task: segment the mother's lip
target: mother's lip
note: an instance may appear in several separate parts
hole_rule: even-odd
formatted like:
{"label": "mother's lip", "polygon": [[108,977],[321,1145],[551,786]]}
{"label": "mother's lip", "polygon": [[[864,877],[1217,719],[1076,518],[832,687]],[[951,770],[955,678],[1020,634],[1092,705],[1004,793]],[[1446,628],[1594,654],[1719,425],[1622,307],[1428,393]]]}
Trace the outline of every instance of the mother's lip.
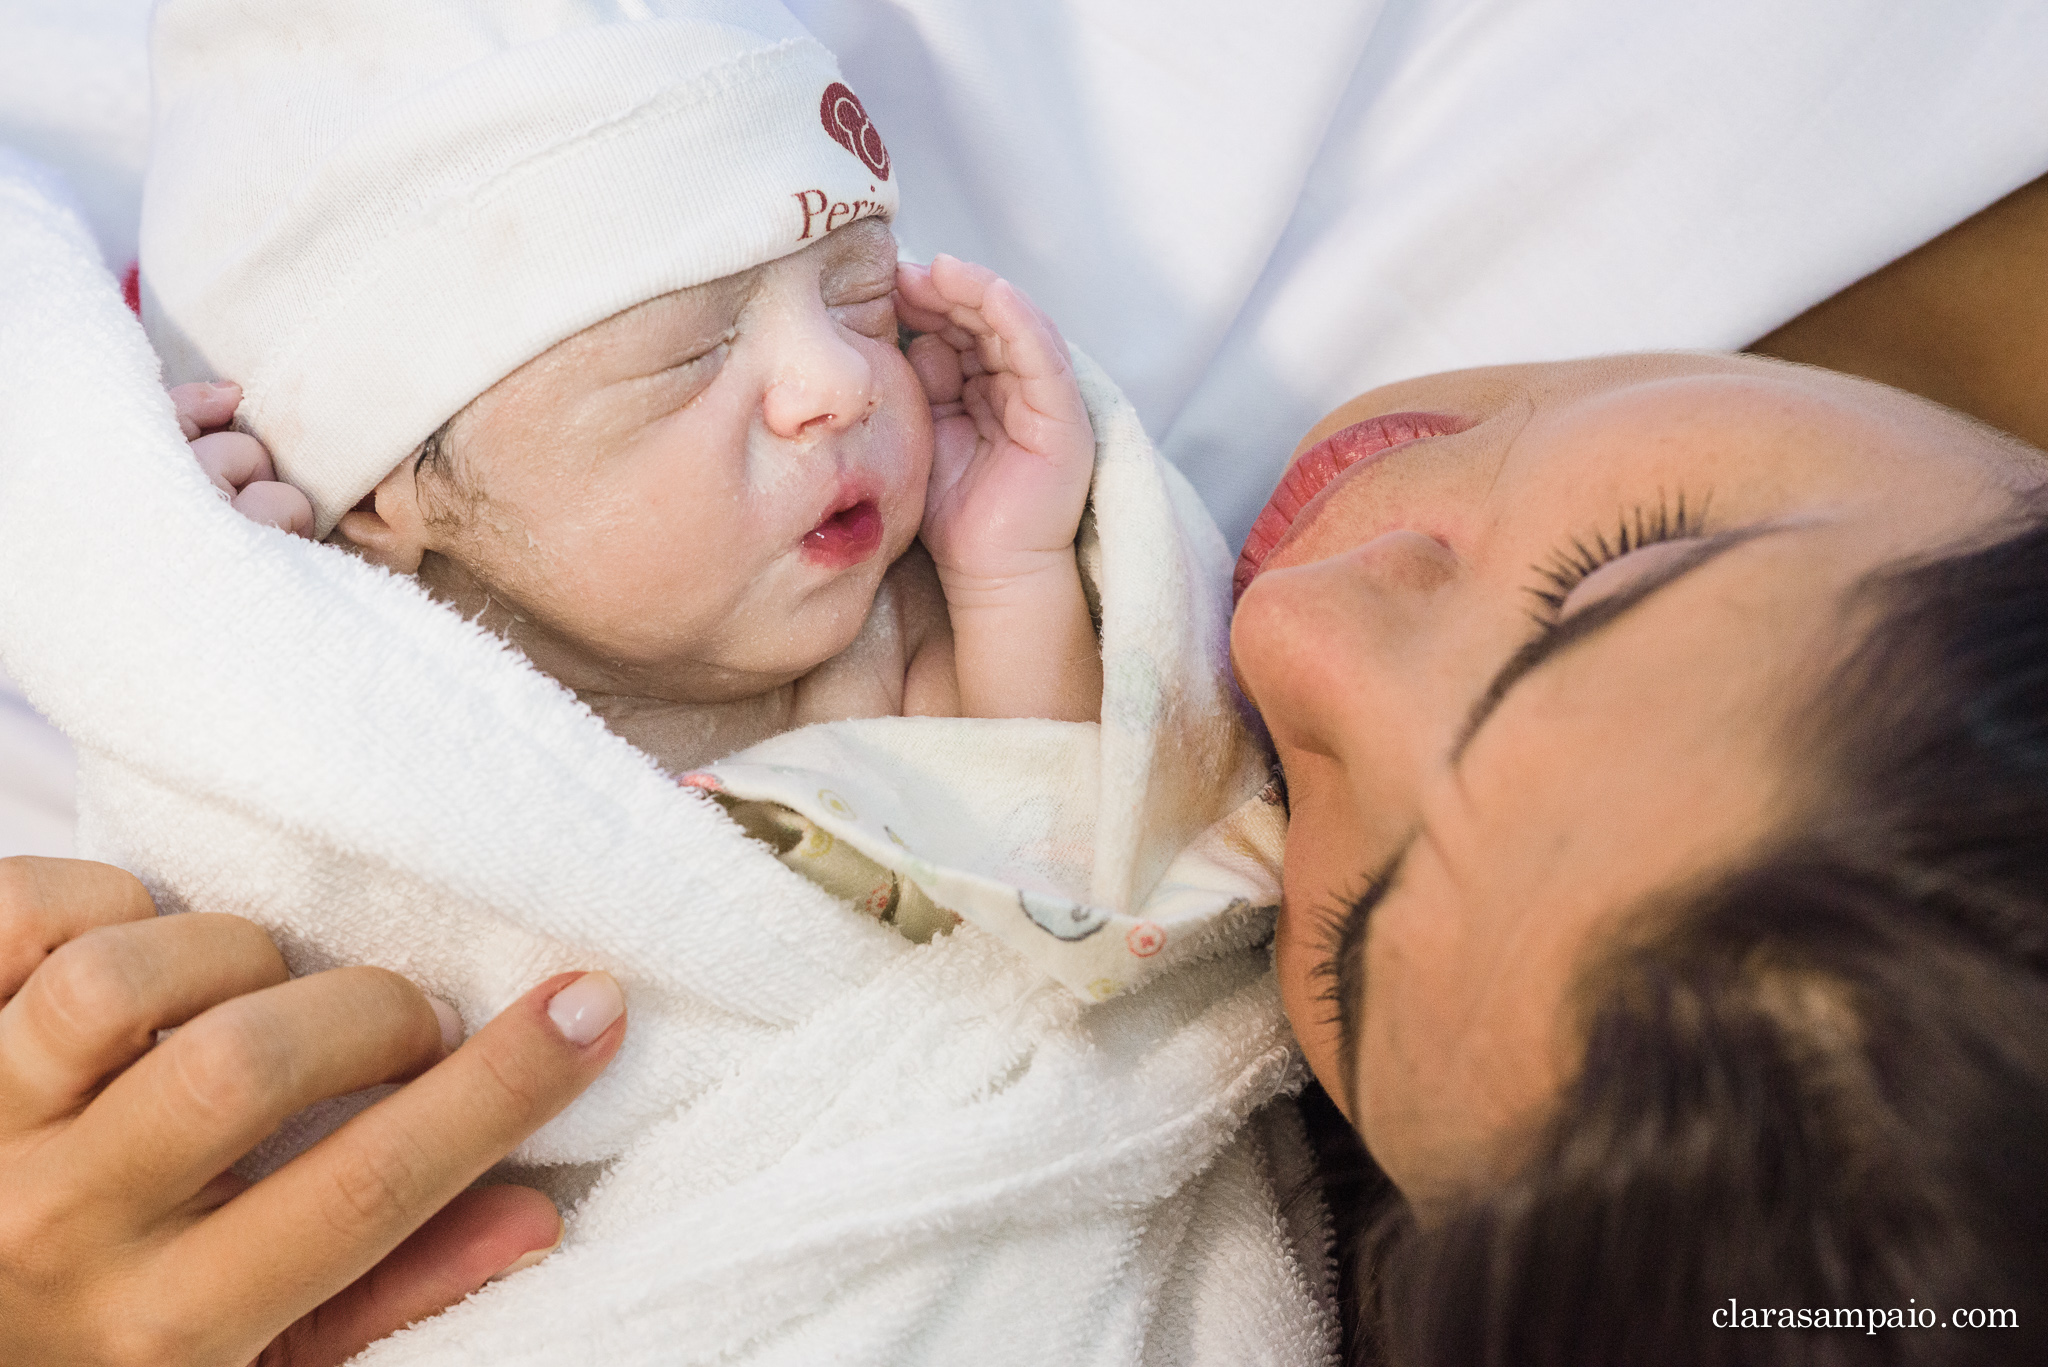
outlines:
{"label": "mother's lip", "polygon": [[1452,435],[1470,429],[1473,420],[1449,414],[1422,412],[1398,412],[1370,418],[1337,431],[1303,452],[1291,465],[1248,534],[1233,577],[1233,598],[1240,597],[1275,549],[1281,544],[1305,507],[1342,474],[1356,466],[1380,459],[1397,447],[1426,437]]}

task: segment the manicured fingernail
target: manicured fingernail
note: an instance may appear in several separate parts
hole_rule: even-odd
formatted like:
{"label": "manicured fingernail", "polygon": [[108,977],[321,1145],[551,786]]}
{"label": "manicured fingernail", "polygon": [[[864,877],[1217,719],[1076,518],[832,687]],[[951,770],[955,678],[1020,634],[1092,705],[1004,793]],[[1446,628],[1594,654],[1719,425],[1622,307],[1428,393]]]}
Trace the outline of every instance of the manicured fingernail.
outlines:
{"label": "manicured fingernail", "polygon": [[543,1261],[559,1249],[562,1241],[562,1235],[559,1227],[555,1242],[544,1248],[533,1250],[524,1254],[489,1279],[488,1282],[496,1282]]}
{"label": "manicured fingernail", "polygon": [[614,979],[605,972],[591,972],[574,981],[555,995],[548,1004],[548,1014],[564,1038],[574,1045],[587,1045],[599,1037],[618,1019],[625,1009],[623,993]]}
{"label": "manicured fingernail", "polygon": [[438,998],[429,996],[428,1000],[439,1022],[444,1051],[451,1052],[460,1045],[464,1037],[464,1033],[460,1015],[452,1005]]}

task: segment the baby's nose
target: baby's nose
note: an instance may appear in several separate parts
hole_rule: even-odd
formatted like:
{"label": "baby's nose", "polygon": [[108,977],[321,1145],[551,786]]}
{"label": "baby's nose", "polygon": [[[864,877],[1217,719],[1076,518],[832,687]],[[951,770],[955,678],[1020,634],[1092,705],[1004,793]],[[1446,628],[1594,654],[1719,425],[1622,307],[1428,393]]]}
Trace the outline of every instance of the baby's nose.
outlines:
{"label": "baby's nose", "polygon": [[865,357],[845,341],[834,336],[802,349],[801,354],[792,358],[783,375],[768,388],[763,401],[765,418],[770,430],[785,438],[813,437],[846,429],[866,419],[875,404],[872,372]]}
{"label": "baby's nose", "polygon": [[864,415],[865,409],[849,414],[842,411],[849,405],[816,402],[810,396],[788,393],[785,385],[769,392],[764,404],[767,425],[776,435],[788,439],[814,438],[843,430]]}

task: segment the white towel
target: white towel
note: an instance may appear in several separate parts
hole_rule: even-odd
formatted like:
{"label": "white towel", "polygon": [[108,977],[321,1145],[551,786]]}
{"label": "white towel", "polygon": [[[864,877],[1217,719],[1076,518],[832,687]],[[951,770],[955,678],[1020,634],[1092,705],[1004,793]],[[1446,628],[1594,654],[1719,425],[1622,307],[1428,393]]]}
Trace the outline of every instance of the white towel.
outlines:
{"label": "white towel", "polygon": [[[237,911],[271,926],[297,970],[359,960],[387,964],[456,1004],[472,1026],[548,972],[605,967],[626,983],[633,1020],[626,1049],[590,1092],[516,1155],[568,1190],[604,1163],[557,1256],[366,1352],[366,1363],[1306,1363],[1326,1361],[1333,1339],[1321,1208],[1288,1200],[1307,1176],[1298,1122],[1278,1096],[1300,1078],[1254,913],[1239,907],[1141,989],[1093,1006],[977,925],[917,947],[799,879],[495,639],[430,601],[415,583],[242,520],[219,501],[180,440],[154,359],[75,213],[18,160],[0,162],[0,613],[0,658],[81,749],[81,845],[136,870],[168,906]],[[1254,796],[1261,776],[1219,675],[1227,551],[1182,484],[1130,444],[1140,434],[1094,381],[1097,422],[1126,441],[1104,464],[1099,570],[1110,680],[1094,792],[1058,795],[1104,813],[1094,845],[1062,866],[1105,911],[1139,911],[1184,844]],[[1119,549],[1118,487],[1188,536]],[[1118,625],[1147,602],[1187,609],[1150,635]],[[1155,669],[1158,649],[1179,651],[1181,669]]]}

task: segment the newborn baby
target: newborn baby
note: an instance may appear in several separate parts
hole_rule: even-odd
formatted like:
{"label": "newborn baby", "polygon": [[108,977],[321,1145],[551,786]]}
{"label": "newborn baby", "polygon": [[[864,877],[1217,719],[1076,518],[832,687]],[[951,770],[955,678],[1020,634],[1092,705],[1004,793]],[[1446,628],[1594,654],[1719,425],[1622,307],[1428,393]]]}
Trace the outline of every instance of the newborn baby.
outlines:
{"label": "newborn baby", "polygon": [[1064,342],[1022,295],[988,271],[941,256],[930,268],[900,266],[889,226],[897,196],[887,147],[831,60],[777,4],[674,2],[648,23],[596,2],[506,6],[315,0],[259,7],[176,0],[156,12],[157,118],[144,216],[142,312],[173,381],[231,377],[248,391],[188,384],[174,391],[201,464],[246,513],[353,548],[503,636],[635,744],[677,773],[808,722],[897,715],[1095,719],[1102,670],[1074,551],[1095,445]]}
{"label": "newborn baby", "polygon": [[[676,773],[808,722],[897,714],[1093,720],[1099,707],[1102,669],[1073,551],[1095,444],[1061,337],[1018,291],[985,269],[941,256],[930,267],[900,266],[888,227],[872,218],[842,226],[794,254],[634,306],[549,348],[466,405],[341,518],[329,538],[403,574],[512,641],[634,743]],[[200,464],[245,514],[303,533],[314,525],[312,502],[276,478],[268,452],[251,435],[223,430],[240,393],[234,385],[188,384],[172,391]],[[899,351],[899,323],[922,334]]]}

